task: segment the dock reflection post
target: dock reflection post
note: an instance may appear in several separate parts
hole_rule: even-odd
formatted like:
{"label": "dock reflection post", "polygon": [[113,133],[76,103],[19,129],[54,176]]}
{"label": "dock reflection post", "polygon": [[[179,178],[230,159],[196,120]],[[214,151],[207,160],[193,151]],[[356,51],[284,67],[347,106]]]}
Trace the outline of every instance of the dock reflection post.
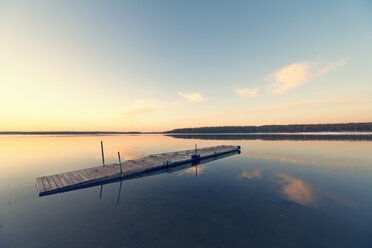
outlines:
{"label": "dock reflection post", "polygon": [[118,195],[117,200],[117,204],[121,203],[120,202],[120,198],[122,186],[123,179],[122,181],[121,179],[120,183]]}
{"label": "dock reflection post", "polygon": [[101,200],[103,188],[103,183],[100,188],[100,192],[99,199]]}

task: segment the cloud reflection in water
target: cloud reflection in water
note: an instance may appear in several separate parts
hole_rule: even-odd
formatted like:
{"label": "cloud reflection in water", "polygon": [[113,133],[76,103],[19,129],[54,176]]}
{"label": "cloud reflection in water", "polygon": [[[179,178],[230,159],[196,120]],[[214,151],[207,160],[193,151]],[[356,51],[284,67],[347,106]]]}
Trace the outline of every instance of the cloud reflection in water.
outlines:
{"label": "cloud reflection in water", "polygon": [[262,178],[261,171],[257,169],[252,171],[244,170],[243,170],[241,174],[237,177],[241,179],[244,178],[249,179],[253,179],[255,178],[260,179]]}
{"label": "cloud reflection in water", "polygon": [[200,165],[196,166],[193,166],[180,172],[178,175],[180,176],[183,175],[188,175],[186,174],[191,175],[189,174],[194,175],[197,174],[195,173],[199,174],[203,173],[206,168],[206,166],[204,165]]}
{"label": "cloud reflection in water", "polygon": [[328,201],[344,206],[356,208],[357,206],[354,202],[349,199],[346,199],[328,191],[321,188],[315,186],[301,179],[295,177],[286,173],[276,173],[273,177],[269,176],[265,177],[262,172],[258,168],[253,170],[244,170],[238,175],[238,179],[246,179],[250,180],[254,179],[259,180],[267,178],[271,181],[280,186],[279,189],[279,193],[283,198],[301,205],[307,206],[311,206],[315,207],[321,202],[326,205]]}
{"label": "cloud reflection in water", "polygon": [[300,179],[296,178],[284,173],[280,173],[275,175],[277,183],[282,186],[281,189],[281,194],[286,198],[291,201],[295,202],[302,205],[310,205],[315,204],[316,200],[316,198],[312,186],[306,182]]}

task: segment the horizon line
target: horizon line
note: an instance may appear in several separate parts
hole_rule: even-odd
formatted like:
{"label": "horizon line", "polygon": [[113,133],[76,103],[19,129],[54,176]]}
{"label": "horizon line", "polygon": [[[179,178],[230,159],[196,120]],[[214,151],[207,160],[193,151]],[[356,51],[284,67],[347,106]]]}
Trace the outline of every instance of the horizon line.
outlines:
{"label": "horizon line", "polygon": [[276,124],[254,125],[236,125],[214,126],[191,127],[178,128],[174,128],[170,130],[164,131],[100,131],[96,130],[92,131],[74,131],[70,130],[66,131],[0,131],[0,134],[6,135],[15,134],[130,134],[163,133],[170,132],[175,130],[186,129],[212,128],[221,127],[253,127],[276,126],[283,126],[306,125],[337,125],[360,124],[372,124],[372,122],[346,122],[344,123],[315,123],[309,124],[311,123],[305,124]]}

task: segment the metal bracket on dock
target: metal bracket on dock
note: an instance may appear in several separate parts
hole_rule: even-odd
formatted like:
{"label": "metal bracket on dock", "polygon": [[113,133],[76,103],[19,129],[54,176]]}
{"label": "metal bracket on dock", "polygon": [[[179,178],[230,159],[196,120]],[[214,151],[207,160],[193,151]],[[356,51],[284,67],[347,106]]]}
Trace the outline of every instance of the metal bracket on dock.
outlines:
{"label": "metal bracket on dock", "polygon": [[196,154],[195,154],[191,156],[191,159],[194,160],[200,160],[200,155]]}

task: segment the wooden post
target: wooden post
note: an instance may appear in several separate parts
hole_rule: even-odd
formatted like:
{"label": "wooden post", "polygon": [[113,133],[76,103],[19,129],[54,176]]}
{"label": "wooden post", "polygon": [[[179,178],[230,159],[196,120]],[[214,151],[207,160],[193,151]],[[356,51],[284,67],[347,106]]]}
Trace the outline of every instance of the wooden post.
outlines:
{"label": "wooden post", "polygon": [[123,177],[122,164],[121,163],[120,152],[118,152],[118,156],[120,167],[120,177]]}
{"label": "wooden post", "polygon": [[195,155],[194,153],[191,157],[192,160],[199,160],[200,159],[200,155],[197,154],[197,144],[195,144]]}
{"label": "wooden post", "polygon": [[[101,141],[101,151],[102,157],[103,167],[105,165],[104,158],[103,143],[103,141]],[[101,199],[102,195],[103,185],[101,185],[100,190],[100,194],[99,199]]]}
{"label": "wooden post", "polygon": [[101,141],[101,149],[102,159],[103,167],[105,165],[104,158],[104,154],[103,145],[103,141]]}

